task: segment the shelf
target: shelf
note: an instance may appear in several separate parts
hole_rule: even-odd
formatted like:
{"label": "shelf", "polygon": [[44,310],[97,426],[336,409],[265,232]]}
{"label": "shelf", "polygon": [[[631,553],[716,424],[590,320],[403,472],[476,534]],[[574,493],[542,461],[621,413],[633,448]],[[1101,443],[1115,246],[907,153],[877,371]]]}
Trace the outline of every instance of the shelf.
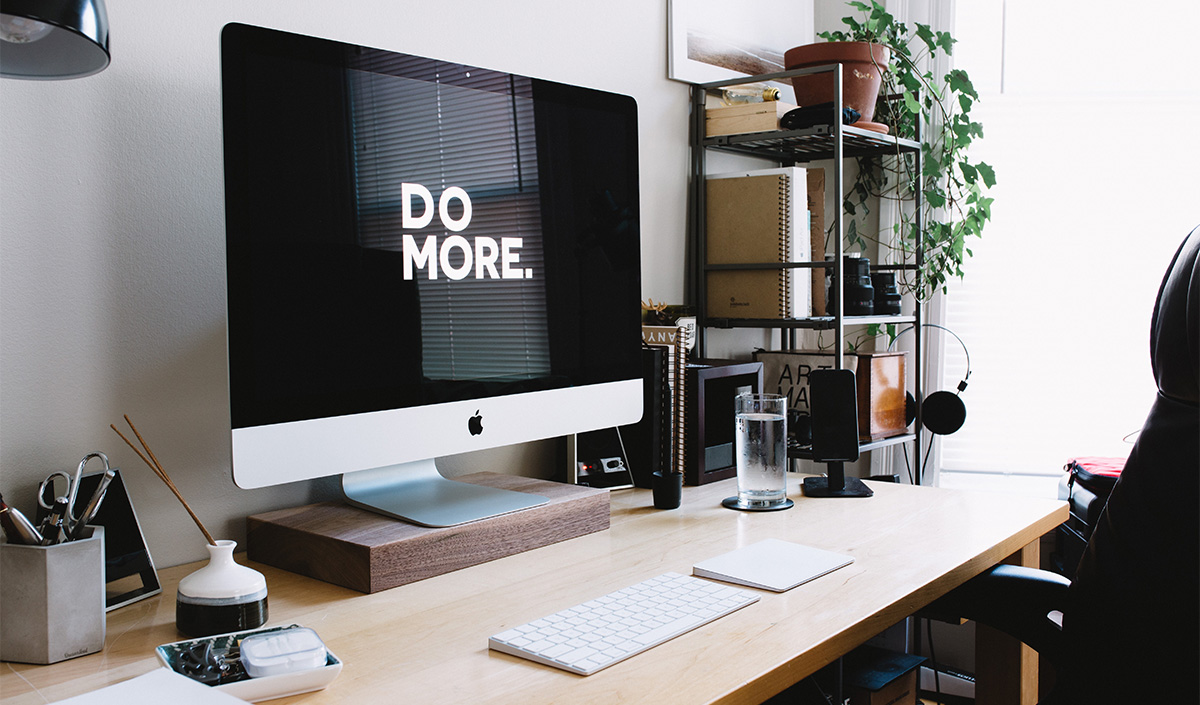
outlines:
{"label": "shelf", "polygon": [[[689,134],[690,158],[688,233],[692,249],[691,272],[695,275],[689,287],[689,302],[697,306],[696,351],[704,356],[707,329],[779,329],[781,347],[797,347],[795,330],[832,331],[834,367],[845,368],[846,328],[873,325],[906,325],[921,328],[923,314],[919,301],[912,315],[837,316],[833,315],[788,319],[742,319],[709,317],[706,308],[706,273],[727,270],[787,270],[804,279],[806,270],[826,269],[836,281],[844,279],[844,227],[841,195],[845,193],[844,174],[846,159],[858,157],[912,155],[916,173],[923,173],[921,127],[918,123],[916,140],[835,123],[791,130],[781,129],[750,133],[706,136],[707,90],[735,83],[783,79],[810,73],[833,73],[833,115],[840,115],[843,104],[842,64],[829,65],[692,86]],[[834,193],[831,234],[833,253],[813,253],[824,260],[715,265],[706,263],[706,180],[709,175],[706,153],[711,150],[773,161],[780,166],[801,165],[817,161],[833,161],[826,177],[825,191]],[[911,433],[859,444],[859,452],[912,443],[915,455],[920,457],[923,441],[921,412],[918,406]],[[912,395],[923,399],[921,335],[916,335],[913,343]],[[924,262],[923,241],[918,241],[911,262],[874,266],[875,270],[920,272]],[[811,459],[810,447],[789,446],[788,458]],[[917,231],[921,228],[922,192],[913,193]],[[923,482],[918,468],[914,484]]]}
{"label": "shelf", "polygon": [[[772,270],[806,268],[833,268],[833,262],[826,260],[824,261],[807,261],[785,262],[718,264],[704,264],[704,271],[733,271],[756,270]],[[916,271],[916,266],[912,264],[884,264],[872,266],[874,271]]]}
{"label": "shelf", "polygon": [[[860,442],[859,449],[860,453],[878,449],[894,445],[911,442],[916,438],[915,434],[910,433],[887,438],[865,442]],[[789,459],[812,459],[811,446],[798,446],[789,441],[788,452]]]}
{"label": "shelf", "polygon": [[[786,328],[820,330],[830,330],[836,326],[836,319],[832,316],[823,316],[795,319],[750,319],[706,318],[706,327],[723,329],[740,328]],[[844,325],[901,324],[915,324],[915,316],[873,315],[871,316],[844,316],[843,321]]]}
{"label": "shelf", "polygon": [[[833,158],[836,138],[831,125],[817,125],[810,128],[715,136],[702,140],[701,145],[707,148],[785,161],[804,162]],[[850,126],[843,126],[843,157],[871,156],[901,153],[920,152],[920,144],[915,141]]]}

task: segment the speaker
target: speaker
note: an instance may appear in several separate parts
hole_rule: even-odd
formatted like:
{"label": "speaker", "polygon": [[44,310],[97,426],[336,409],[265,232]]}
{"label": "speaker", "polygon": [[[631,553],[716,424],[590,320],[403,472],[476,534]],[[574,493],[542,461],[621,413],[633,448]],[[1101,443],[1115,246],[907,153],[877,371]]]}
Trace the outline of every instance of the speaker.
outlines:
{"label": "speaker", "polygon": [[[937,328],[948,333],[956,339],[963,348],[967,367],[964,377],[958,384],[955,392],[940,390],[927,395],[921,405],[922,424],[925,429],[936,435],[949,435],[959,430],[965,422],[966,414],[966,407],[960,395],[967,387],[967,381],[971,373],[969,351],[959,336],[946,327],[935,324],[921,324],[924,326]],[[906,420],[909,425],[915,420],[917,405],[912,393],[906,393]],[[889,351],[901,334],[913,328],[909,328],[897,335],[889,347]]]}
{"label": "speaker", "polygon": [[671,392],[668,380],[667,348],[659,346],[642,346],[643,374],[643,416],[640,421],[618,428],[634,485],[640,488],[651,489],[653,474],[660,471],[669,472],[671,465],[671,442],[669,430],[669,421],[672,413],[671,402]]}

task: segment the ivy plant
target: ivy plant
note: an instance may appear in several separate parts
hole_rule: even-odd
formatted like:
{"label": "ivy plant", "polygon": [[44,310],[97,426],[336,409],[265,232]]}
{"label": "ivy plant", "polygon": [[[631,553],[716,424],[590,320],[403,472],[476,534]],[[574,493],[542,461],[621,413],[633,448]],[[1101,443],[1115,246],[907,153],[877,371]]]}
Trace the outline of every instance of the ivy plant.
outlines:
{"label": "ivy plant", "polygon": [[983,127],[969,116],[979,96],[965,70],[953,69],[939,81],[928,68],[939,55],[951,56],[955,40],[949,33],[932,30],[928,25],[900,23],[875,0],[868,4],[857,0],[846,3],[862,15],[842,18],[846,31],[824,32],[817,36],[828,41],[860,41],[881,44],[890,49],[888,65],[879,67],[883,80],[874,120],[889,125],[894,135],[922,141],[923,168],[917,173],[914,153],[859,158],[859,174],[844,197],[843,208],[852,217],[846,228],[847,245],[864,247],[859,219],[867,215],[876,198],[895,198],[910,204],[918,189],[922,196],[921,229],[916,229],[915,209],[904,206],[890,246],[901,250],[901,261],[911,262],[918,242],[924,242],[924,265],[915,277],[902,276],[903,287],[924,301],[939,289],[944,290],[950,277],[963,277],[962,263],[971,255],[970,238],[981,237],[986,223],[990,220],[993,199],[985,195],[997,180],[990,165],[969,159],[969,146],[983,135]]}

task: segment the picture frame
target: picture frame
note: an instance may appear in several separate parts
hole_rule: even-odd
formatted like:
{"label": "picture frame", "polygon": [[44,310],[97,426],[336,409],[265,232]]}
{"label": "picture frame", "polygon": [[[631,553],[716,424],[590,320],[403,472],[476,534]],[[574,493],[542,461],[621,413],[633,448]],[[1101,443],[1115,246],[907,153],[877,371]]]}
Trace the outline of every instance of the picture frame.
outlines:
{"label": "picture frame", "polygon": [[733,5],[715,0],[668,0],[668,79],[691,83],[702,83],[784,70],[783,55],[788,48],[814,42],[814,0],[749,0]]}

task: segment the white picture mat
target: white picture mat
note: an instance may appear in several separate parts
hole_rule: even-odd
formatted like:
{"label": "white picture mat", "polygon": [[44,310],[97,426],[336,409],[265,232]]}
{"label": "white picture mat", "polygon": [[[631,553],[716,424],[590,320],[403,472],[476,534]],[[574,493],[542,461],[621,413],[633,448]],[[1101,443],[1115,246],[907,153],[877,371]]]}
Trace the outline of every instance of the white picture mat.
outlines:
{"label": "white picture mat", "polygon": [[[814,42],[814,0],[747,0],[733,4],[716,0],[668,0],[668,75],[670,79],[693,83],[700,83],[783,70],[783,54],[787,49]],[[746,67],[739,71],[735,66],[745,63]],[[756,61],[761,68],[749,69]]]}

